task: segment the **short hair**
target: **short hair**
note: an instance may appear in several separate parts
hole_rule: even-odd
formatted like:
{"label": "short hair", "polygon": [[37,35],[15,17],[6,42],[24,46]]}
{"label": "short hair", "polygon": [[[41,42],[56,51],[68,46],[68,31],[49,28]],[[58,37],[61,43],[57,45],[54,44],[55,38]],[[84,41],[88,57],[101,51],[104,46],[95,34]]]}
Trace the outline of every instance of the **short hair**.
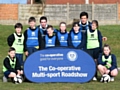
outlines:
{"label": "short hair", "polygon": [[86,12],[81,12],[80,15],[80,19],[82,16],[86,16],[88,19],[88,13]]}
{"label": "short hair", "polygon": [[48,25],[47,28],[48,30],[50,27],[53,31],[53,26],[52,25]]}
{"label": "short hair", "polygon": [[73,25],[73,27],[77,25],[80,26],[79,22],[74,22]]}
{"label": "short hair", "polygon": [[59,27],[61,24],[65,24],[66,26],[66,23],[64,22],[60,22]]}
{"label": "short hair", "polygon": [[8,51],[8,52],[15,51],[15,48],[14,47],[10,47]]}
{"label": "short hair", "polygon": [[40,23],[42,19],[43,20],[46,20],[47,23],[47,17],[46,16],[42,16],[40,19]]}
{"label": "short hair", "polygon": [[16,23],[14,27],[16,30],[16,28],[20,28],[23,29],[23,25],[20,23]]}
{"label": "short hair", "polygon": [[98,30],[99,25],[97,20],[92,20],[92,24],[95,23],[97,27]]}
{"label": "short hair", "polygon": [[31,21],[35,22],[36,22],[36,21],[35,17],[30,17],[28,21],[29,22],[33,22]]}

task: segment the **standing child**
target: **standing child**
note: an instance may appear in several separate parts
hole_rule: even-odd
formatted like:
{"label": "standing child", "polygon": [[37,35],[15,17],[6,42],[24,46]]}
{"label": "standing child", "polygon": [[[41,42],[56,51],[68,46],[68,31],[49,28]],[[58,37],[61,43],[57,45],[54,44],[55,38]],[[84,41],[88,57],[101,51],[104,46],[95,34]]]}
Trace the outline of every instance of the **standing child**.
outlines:
{"label": "standing child", "polygon": [[25,36],[24,43],[24,47],[25,55],[28,56],[39,49],[42,49],[42,37],[40,31],[38,27],[36,27],[36,21],[34,17],[30,17],[28,23],[29,21],[29,26],[30,26],[24,33],[24,38]]}
{"label": "standing child", "polygon": [[[43,38],[47,33],[47,25],[48,27],[47,21],[47,17],[46,16],[42,16],[41,18],[40,16],[40,21],[39,19],[40,25],[38,25],[38,29],[39,28]],[[54,29],[54,33],[57,33],[57,31],[58,30]]]}
{"label": "standing child", "polygon": [[66,23],[65,22],[61,22],[59,26],[60,30],[58,30],[57,34],[59,42],[60,42],[60,46],[68,46],[68,33],[66,29]]}
{"label": "standing child", "polygon": [[84,48],[85,43],[85,39],[84,35],[80,30],[80,26],[78,22],[74,22],[73,25],[73,30],[70,31],[68,38],[68,46],[73,48],[82,49]]}
{"label": "standing child", "polygon": [[15,48],[11,47],[10,48],[8,52],[8,56],[4,59],[3,64],[3,74],[4,72],[3,82],[7,82],[8,77],[9,78],[13,78],[17,76],[18,75],[19,76],[23,74],[23,70],[22,72],[21,67],[18,59],[15,55],[16,51],[15,53]]}
{"label": "standing child", "polygon": [[[98,29],[98,21],[97,20],[93,20],[92,23],[92,28],[87,30],[87,32],[85,33],[87,41],[86,39],[86,50],[89,55],[91,55],[94,60],[95,60],[95,61],[97,65],[97,59],[99,55],[100,52],[102,52],[102,37],[101,33]],[[92,79],[96,81],[97,79],[97,70],[95,75],[96,76]]]}
{"label": "standing child", "polygon": [[16,56],[18,59],[22,67],[23,63],[23,48],[24,34],[23,36],[22,31],[23,27],[21,23],[16,23],[14,27],[15,29],[15,33],[11,34],[7,39],[8,44],[10,47],[14,47],[16,51]]}
{"label": "standing child", "polygon": [[59,41],[56,34],[54,32],[53,34],[54,30],[52,25],[48,25],[47,30],[47,34],[44,38],[44,47],[46,48],[58,46],[60,45]]}
{"label": "standing child", "polygon": [[111,54],[111,49],[109,45],[104,45],[103,50],[103,54],[100,54],[98,60],[98,69],[101,75],[105,74],[109,74],[111,77],[111,81],[114,81],[114,77],[118,75],[118,71],[117,66],[116,56],[113,54]]}

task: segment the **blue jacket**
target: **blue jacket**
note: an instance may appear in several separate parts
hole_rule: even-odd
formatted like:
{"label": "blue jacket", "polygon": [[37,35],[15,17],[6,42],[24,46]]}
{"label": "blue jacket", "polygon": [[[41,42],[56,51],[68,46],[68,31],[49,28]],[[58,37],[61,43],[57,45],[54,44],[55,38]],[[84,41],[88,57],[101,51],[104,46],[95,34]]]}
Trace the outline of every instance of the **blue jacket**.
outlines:
{"label": "blue jacket", "polygon": [[105,66],[107,62],[103,62],[102,59],[102,55],[104,55],[106,59],[111,55],[112,61],[111,67],[108,69],[112,70],[116,68],[117,68],[117,64],[116,57],[114,54],[110,54],[109,56],[105,56],[104,54],[100,54],[98,58],[98,66],[100,64],[104,66]]}

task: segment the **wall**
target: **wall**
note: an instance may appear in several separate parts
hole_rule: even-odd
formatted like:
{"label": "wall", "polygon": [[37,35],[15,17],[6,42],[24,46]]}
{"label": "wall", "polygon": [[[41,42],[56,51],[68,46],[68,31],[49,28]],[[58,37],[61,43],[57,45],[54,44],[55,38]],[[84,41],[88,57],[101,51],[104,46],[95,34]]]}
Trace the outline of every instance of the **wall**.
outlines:
{"label": "wall", "polygon": [[67,22],[67,24],[71,24],[72,23],[74,19],[79,19],[79,14],[83,11],[84,11],[88,12],[90,21],[94,19],[98,20],[100,24],[120,24],[120,4],[116,3],[117,4],[71,4],[67,3],[69,4],[48,4],[44,7],[43,5],[39,4],[32,4],[34,5],[28,4],[0,4],[0,13],[1,11],[0,18],[0,24],[15,24],[16,22],[20,22],[24,24],[28,24],[28,21],[29,17],[34,16],[36,19],[38,25],[40,17],[44,15],[47,16],[48,20],[48,23],[54,25],[59,25],[60,22],[63,21]]}
{"label": "wall", "polygon": [[[67,4],[69,2],[71,4],[85,4],[85,0],[46,0],[46,4]],[[120,2],[120,0],[88,0],[90,5],[91,4],[92,4],[93,1],[95,4],[113,4],[119,2]]]}
{"label": "wall", "polygon": [[[48,17],[49,24],[50,23],[59,25],[58,24],[62,21],[64,21],[68,23],[66,24],[70,24],[72,23],[74,19],[79,19],[79,16],[82,11],[84,11],[88,12],[89,16],[89,19],[90,21],[94,19],[98,20],[100,23],[101,24],[117,24],[118,22],[118,16],[120,16],[120,10],[117,9],[118,5],[119,4],[83,4],[85,5],[81,4],[66,4],[62,5],[58,4],[54,5],[48,4],[50,5],[46,5],[46,7],[44,11],[44,15]],[[119,10],[119,13],[118,15],[118,12]]]}
{"label": "wall", "polygon": [[0,16],[0,20],[18,20],[18,4],[0,4],[0,12],[1,12]]}
{"label": "wall", "polygon": [[89,0],[90,5],[93,1],[95,4],[114,4],[118,2],[120,2],[120,0]]}
{"label": "wall", "polygon": [[71,4],[85,4],[85,0],[46,0],[46,4],[67,4],[69,2]]}

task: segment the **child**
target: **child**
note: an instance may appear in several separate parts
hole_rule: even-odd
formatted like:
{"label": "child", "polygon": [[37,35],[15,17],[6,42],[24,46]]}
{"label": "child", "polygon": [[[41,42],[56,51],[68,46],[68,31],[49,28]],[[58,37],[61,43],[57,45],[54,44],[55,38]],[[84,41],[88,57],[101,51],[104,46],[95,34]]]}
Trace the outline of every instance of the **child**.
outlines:
{"label": "child", "polygon": [[60,46],[68,46],[68,34],[66,28],[66,23],[65,22],[61,22],[59,26],[60,29],[57,33],[58,39],[60,43]]}
{"label": "child", "polygon": [[23,74],[23,70],[22,72],[21,67],[19,61],[17,57],[15,57],[15,52],[16,54],[15,49],[16,48],[10,47],[9,51],[8,52],[8,56],[4,59],[3,64],[3,74],[4,72],[3,82],[7,82],[8,77],[9,78],[13,78],[17,76],[18,75],[19,76]]}
{"label": "child", "polygon": [[[80,30],[82,30],[82,32],[85,32],[92,27],[92,25],[90,21],[88,21],[88,13],[86,12],[81,12],[80,15],[80,23],[79,21],[80,26]],[[103,42],[104,41],[107,41],[107,37],[102,37]]]}
{"label": "child", "polygon": [[[100,52],[102,52],[102,37],[101,33],[98,29],[98,21],[97,20],[93,20],[92,23],[92,29],[87,30],[85,34],[86,38],[86,49],[88,50],[86,50],[89,55],[91,55],[94,60],[95,60],[95,61],[97,65],[97,59],[99,55]],[[96,81],[97,79],[97,70],[95,75],[96,76],[92,79]]]}
{"label": "child", "polygon": [[56,34],[52,33],[54,32],[53,27],[52,25],[48,25],[47,30],[47,34],[44,38],[44,46],[45,48],[59,46],[60,44]]}
{"label": "child", "polygon": [[73,30],[70,31],[68,38],[68,43],[69,47],[80,49],[83,49],[85,44],[84,40],[85,42],[85,39],[84,34],[79,30],[80,28],[80,26],[78,22],[74,22],[73,25]]}
{"label": "child", "polygon": [[[40,16],[40,22],[39,20],[40,24],[38,27],[39,28],[43,38],[47,33],[47,25],[48,27],[47,21],[47,17],[46,16],[42,16],[41,18]],[[58,30],[54,29],[54,33],[57,33],[57,31]]]}
{"label": "child", "polygon": [[98,60],[98,69],[101,75],[105,74],[109,74],[111,77],[111,81],[114,81],[114,77],[118,75],[117,65],[116,56],[113,54],[111,54],[111,50],[110,46],[105,44],[103,48],[103,54],[100,54]]}
{"label": "child", "polygon": [[42,38],[41,33],[38,27],[34,26],[36,25],[36,21],[34,17],[30,17],[28,23],[29,21],[29,26],[30,26],[24,33],[24,38],[25,36],[24,43],[24,47],[25,55],[28,56],[39,49],[42,49]]}
{"label": "child", "polygon": [[88,13],[86,12],[81,12],[80,15],[80,23],[79,21],[80,26],[80,30],[82,30],[82,32],[86,32],[87,29],[91,28],[91,22],[88,21]]}
{"label": "child", "polygon": [[23,46],[24,36],[21,31],[23,28],[22,24],[20,23],[16,23],[14,27],[15,29],[15,33],[11,34],[7,39],[8,44],[10,47],[14,47],[16,51],[16,56],[18,59],[22,67],[23,63]]}

